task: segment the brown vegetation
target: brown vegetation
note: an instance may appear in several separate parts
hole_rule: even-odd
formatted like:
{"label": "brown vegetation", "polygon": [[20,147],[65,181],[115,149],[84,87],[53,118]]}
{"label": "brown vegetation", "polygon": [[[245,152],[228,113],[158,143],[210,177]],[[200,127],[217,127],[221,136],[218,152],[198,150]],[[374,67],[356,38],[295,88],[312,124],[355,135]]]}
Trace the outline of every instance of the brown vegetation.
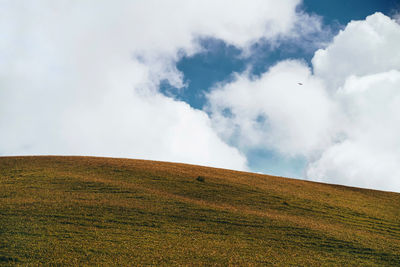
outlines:
{"label": "brown vegetation", "polygon": [[267,264],[294,265],[400,265],[400,194],[333,185],[241,172],[183,164],[125,159],[85,157],[0,157],[0,264],[94,264],[133,265],[141,264],[160,265],[261,265]]}

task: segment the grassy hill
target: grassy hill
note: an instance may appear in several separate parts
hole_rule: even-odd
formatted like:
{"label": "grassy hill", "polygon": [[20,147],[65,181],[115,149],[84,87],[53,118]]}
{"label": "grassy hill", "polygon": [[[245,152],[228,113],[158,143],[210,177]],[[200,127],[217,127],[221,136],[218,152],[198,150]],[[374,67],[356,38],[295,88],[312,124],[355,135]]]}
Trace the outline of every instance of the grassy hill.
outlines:
{"label": "grassy hill", "polygon": [[382,265],[392,266],[400,264],[400,194],[325,184],[219,169],[182,164],[137,160],[87,157],[0,157],[0,265],[24,264],[113,265],[242,265],[247,266],[262,265],[361,265],[365,266]]}

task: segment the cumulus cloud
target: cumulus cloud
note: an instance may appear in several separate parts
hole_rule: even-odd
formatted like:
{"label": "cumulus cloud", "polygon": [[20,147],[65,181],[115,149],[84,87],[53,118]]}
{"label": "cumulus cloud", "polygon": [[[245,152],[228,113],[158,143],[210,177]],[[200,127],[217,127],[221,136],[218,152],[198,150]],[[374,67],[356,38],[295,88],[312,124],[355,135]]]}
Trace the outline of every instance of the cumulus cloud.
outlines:
{"label": "cumulus cloud", "polygon": [[313,57],[312,62],[315,75],[329,82],[329,87],[334,90],[342,86],[346,79],[352,75],[365,75],[388,71],[399,68],[400,64],[400,54],[396,53],[400,42],[400,34],[399,25],[395,21],[381,13],[376,13],[361,21],[353,21],[348,24],[344,30],[340,31],[331,44],[325,49],[318,50]]}
{"label": "cumulus cloud", "polygon": [[270,0],[238,1],[180,1],[176,0],[166,1],[153,0],[139,1],[43,1],[1,1],[0,9],[0,154],[5,155],[28,154],[75,154],[117,156],[185,162],[237,169],[246,169],[246,159],[237,149],[226,144],[214,131],[207,113],[190,108],[187,104],[169,98],[158,93],[159,84],[164,80],[176,87],[184,87],[182,75],[176,68],[175,64],[182,56],[196,53],[202,50],[197,40],[203,38],[215,38],[244,49],[261,38],[274,38],[279,35],[290,34],[292,27],[299,18],[295,10],[300,0],[274,1]]}
{"label": "cumulus cloud", "polygon": [[380,12],[368,17],[363,21],[352,22],[338,35],[327,49],[317,51],[313,59],[315,74],[334,85],[336,101],[340,103],[342,111],[346,117],[346,121],[342,123],[342,132],[345,137],[342,142],[333,144],[326,149],[319,159],[311,163],[308,170],[308,176],[317,179],[352,185],[396,191],[400,191],[400,168],[398,164],[400,157],[400,143],[398,138],[400,134],[399,121],[400,78],[399,74],[400,66],[400,58],[397,52],[400,41],[400,25]]}
{"label": "cumulus cloud", "polygon": [[347,121],[342,130],[346,137],[343,141],[329,146],[317,161],[311,163],[308,170],[308,176],[315,179],[332,181],[339,183],[389,190],[400,190],[400,168],[398,164],[400,157],[400,141],[398,137],[400,133],[400,73],[397,69],[391,71],[363,76],[351,76],[346,80],[345,84],[337,93],[338,98],[342,105],[342,110],[346,115]]}
{"label": "cumulus cloud", "polygon": [[259,77],[252,77],[247,73],[238,74],[231,83],[220,86],[209,95],[209,107],[214,125],[221,136],[245,151],[247,147],[265,147],[276,151],[285,156],[301,155],[307,158],[308,164],[306,172],[308,177],[313,180],[394,191],[400,191],[400,138],[400,59],[398,49],[400,42],[400,25],[388,17],[380,13],[376,13],[361,21],[352,21],[333,40],[327,47],[316,52],[312,61],[312,70],[300,61],[285,61],[278,64]]}
{"label": "cumulus cloud", "polygon": [[209,94],[209,109],[212,115],[215,128],[227,139],[243,148],[252,147],[258,147],[272,148],[278,152],[292,156],[307,154],[312,154],[330,143],[332,138],[331,133],[335,127],[334,120],[336,107],[327,95],[323,81],[313,76],[309,67],[303,62],[291,60],[281,62],[259,77],[249,77],[247,73],[237,76],[233,82],[215,89]]}

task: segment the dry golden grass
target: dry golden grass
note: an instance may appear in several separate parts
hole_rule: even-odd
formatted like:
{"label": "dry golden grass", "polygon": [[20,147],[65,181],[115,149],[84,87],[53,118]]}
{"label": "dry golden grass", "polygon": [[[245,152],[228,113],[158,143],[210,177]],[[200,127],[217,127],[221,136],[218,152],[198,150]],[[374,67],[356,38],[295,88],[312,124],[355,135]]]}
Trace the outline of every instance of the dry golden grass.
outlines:
{"label": "dry golden grass", "polygon": [[[21,264],[102,265],[213,265],[219,266],[292,265],[298,266],[341,265],[386,266],[400,265],[400,194],[310,182],[292,179],[183,164],[125,159],[85,157],[0,157],[0,264],[7,265]],[[204,176],[205,182],[198,181],[197,176]]]}

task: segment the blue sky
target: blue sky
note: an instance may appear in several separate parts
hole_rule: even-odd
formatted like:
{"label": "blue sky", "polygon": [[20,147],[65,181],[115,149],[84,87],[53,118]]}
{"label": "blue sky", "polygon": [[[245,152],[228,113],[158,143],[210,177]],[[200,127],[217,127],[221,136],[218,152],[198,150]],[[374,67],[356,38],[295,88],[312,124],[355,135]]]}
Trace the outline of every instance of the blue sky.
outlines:
{"label": "blue sky", "polygon": [[[269,67],[284,59],[300,59],[305,61],[310,65],[314,53],[319,47],[305,48],[304,46],[290,40],[286,42],[280,43],[279,47],[273,48],[268,41],[259,43],[253,48],[256,52],[247,57],[241,56],[241,50],[220,40],[212,39],[205,39],[200,42],[205,51],[194,55],[182,58],[177,63],[178,70],[182,72],[187,87],[182,90],[178,90],[166,82],[162,84],[160,91],[171,97],[184,101],[194,108],[202,110],[207,101],[204,94],[211,90],[214,84],[230,80],[235,72],[242,72],[249,68],[252,74],[257,75],[268,70]],[[381,12],[387,15],[393,15],[400,7],[399,1],[393,0],[367,0],[333,1],[305,0],[297,9],[304,12],[320,16],[325,27],[331,31],[327,39],[332,38],[352,20],[361,20],[376,12]],[[251,149],[246,152],[250,167],[253,171],[300,178],[304,176],[306,161],[303,157],[283,157],[271,150],[261,149]],[[302,42],[308,42],[303,38]]]}
{"label": "blue sky", "polygon": [[[310,62],[315,51],[306,51],[292,43],[282,44],[278,49],[272,49],[268,43],[262,44],[256,55],[243,59],[239,57],[241,53],[240,49],[234,47],[226,44],[222,41],[212,39],[202,40],[202,45],[205,49],[205,52],[188,57],[184,57],[177,63],[177,67],[184,75],[188,87],[180,93],[174,94],[177,98],[185,101],[195,108],[201,109],[205,101],[202,92],[207,91],[214,83],[226,80],[234,72],[242,72],[250,64],[255,73],[266,70],[272,65],[281,60],[289,58],[300,58]],[[332,1],[304,0],[302,5],[297,8],[305,12],[321,16],[324,24],[330,28],[334,34],[352,20],[361,20],[370,15],[376,12],[381,12],[387,15],[390,15],[400,8],[399,0],[368,0]],[[166,83],[162,89],[171,93],[175,92]]]}
{"label": "blue sky", "polygon": [[400,9],[398,0],[382,0],[321,1],[313,0],[197,0],[95,1],[58,1],[0,0],[0,155],[81,155],[135,158],[186,163],[279,175],[324,182],[380,189],[400,192],[400,140],[400,52]]}
{"label": "blue sky", "polygon": [[[212,39],[202,40],[202,45],[205,49],[205,52],[188,57],[183,57],[177,64],[177,68],[184,74],[186,82],[188,86],[186,90],[174,94],[177,98],[185,101],[195,108],[201,109],[205,102],[202,92],[206,91],[214,84],[228,79],[233,72],[242,72],[250,64],[255,73],[266,70],[272,65],[281,60],[289,58],[300,58],[310,62],[315,51],[306,51],[292,43],[282,44],[278,49],[272,49],[268,43],[262,44],[256,55],[244,59],[240,58],[241,51],[233,46],[226,44],[222,41]],[[352,20],[361,20],[370,15],[376,12],[381,12],[387,15],[391,15],[400,8],[400,3],[396,0],[367,0],[334,1],[304,0],[302,5],[297,8],[305,12],[321,16],[324,24],[331,28],[333,35]],[[174,92],[166,83],[161,89],[173,94]]]}

